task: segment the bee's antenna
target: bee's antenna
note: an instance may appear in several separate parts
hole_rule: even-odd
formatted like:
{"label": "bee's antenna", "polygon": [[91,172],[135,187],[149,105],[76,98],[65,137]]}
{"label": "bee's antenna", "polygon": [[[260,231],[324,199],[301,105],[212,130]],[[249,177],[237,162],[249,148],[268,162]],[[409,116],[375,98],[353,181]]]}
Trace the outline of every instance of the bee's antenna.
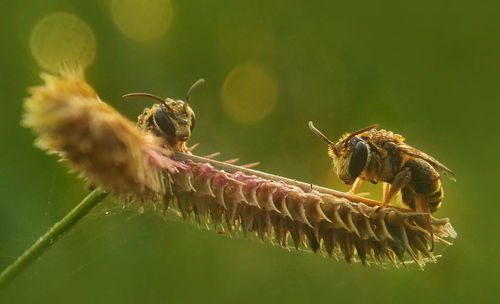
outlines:
{"label": "bee's antenna", "polygon": [[140,97],[145,97],[152,98],[158,101],[163,104],[165,104],[165,100],[155,95],[148,93],[129,93],[131,94],[126,94],[121,97],[123,98]]}
{"label": "bee's antenna", "polygon": [[200,79],[194,83],[189,89],[186,95],[184,107],[187,108],[188,103],[190,99],[192,92],[196,87],[205,82],[205,80],[204,79]]}
{"label": "bee's antenna", "polygon": [[335,144],[331,141],[324,135],[314,126],[312,121],[309,121],[308,125],[311,131],[315,133],[317,135],[330,146],[333,148],[335,154],[338,155],[337,151],[335,147]]}
{"label": "bee's antenna", "polygon": [[342,141],[344,142],[346,146],[350,139],[359,134],[370,130],[378,128],[380,126],[377,124],[370,126],[354,132],[352,133],[347,137]]}

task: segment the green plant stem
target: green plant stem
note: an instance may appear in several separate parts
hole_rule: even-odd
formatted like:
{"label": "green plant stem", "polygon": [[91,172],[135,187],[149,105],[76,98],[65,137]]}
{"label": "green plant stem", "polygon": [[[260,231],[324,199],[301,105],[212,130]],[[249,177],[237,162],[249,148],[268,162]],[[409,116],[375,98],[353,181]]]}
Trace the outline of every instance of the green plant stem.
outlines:
{"label": "green plant stem", "polygon": [[28,249],[20,256],[0,274],[0,288],[12,280],[17,275],[21,272],[32,262],[42,254],[46,250],[52,246],[63,234],[71,229],[81,218],[87,214],[100,202],[109,194],[98,190],[94,190],[63,218],[52,226],[48,232],[47,232],[41,237]]}

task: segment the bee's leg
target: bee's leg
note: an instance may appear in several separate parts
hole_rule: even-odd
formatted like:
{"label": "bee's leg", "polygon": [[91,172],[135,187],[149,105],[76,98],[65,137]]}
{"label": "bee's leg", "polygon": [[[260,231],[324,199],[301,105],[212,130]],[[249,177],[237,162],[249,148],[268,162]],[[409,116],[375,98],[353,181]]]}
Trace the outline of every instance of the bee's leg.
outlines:
{"label": "bee's leg", "polygon": [[358,177],[357,177],[354,182],[352,187],[348,192],[348,194],[354,194],[359,188],[361,184],[362,180],[362,178]]}
{"label": "bee's leg", "polygon": [[191,152],[200,144],[198,143],[195,144],[190,147],[187,147],[188,152],[192,153]]}
{"label": "bee's leg", "polygon": [[383,182],[382,187],[383,185],[383,191],[382,196],[383,194],[382,201],[384,202],[386,201],[386,197],[389,195],[390,185],[389,183]]}
{"label": "bee's leg", "polygon": [[410,168],[406,167],[403,168],[403,169],[396,174],[391,184],[390,183],[390,188],[387,193],[388,194],[384,196],[383,204],[377,208],[377,211],[388,206],[390,201],[394,195],[408,184],[411,180],[411,173]]}
{"label": "bee's leg", "polygon": [[431,248],[428,250],[432,252],[434,249],[434,234],[432,231],[432,222],[431,213],[429,210],[429,205],[427,199],[425,195],[418,193],[415,202],[416,202],[415,207],[415,211],[419,212],[426,213],[424,216],[424,227],[429,233],[431,237]]}
{"label": "bee's leg", "polygon": [[431,242],[431,247],[429,251],[432,252],[434,247],[434,238],[432,228],[432,220],[430,212],[427,198],[422,194],[417,194],[416,197],[416,203],[415,208],[417,212],[420,212],[425,213],[424,218],[424,227],[428,232],[430,234]]}

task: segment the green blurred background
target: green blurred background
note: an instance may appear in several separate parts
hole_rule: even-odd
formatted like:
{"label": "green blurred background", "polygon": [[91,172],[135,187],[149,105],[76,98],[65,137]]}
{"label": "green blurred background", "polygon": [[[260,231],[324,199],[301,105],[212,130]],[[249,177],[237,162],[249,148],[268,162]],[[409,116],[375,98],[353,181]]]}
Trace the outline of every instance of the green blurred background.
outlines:
{"label": "green blurred background", "polygon": [[[192,106],[197,114],[197,124],[191,143],[200,142],[196,152],[201,155],[221,151],[221,159],[240,157],[243,162],[261,161],[260,170],[344,190],[348,189],[331,173],[325,145],[306,128],[309,120],[332,138],[374,123],[404,135],[409,143],[433,155],[455,171],[457,183],[444,179],[446,197],[436,217],[450,217],[459,236],[451,247],[437,249],[443,256],[437,264],[428,264],[423,272],[411,265],[403,269],[370,267],[333,260],[305,252],[290,251],[254,240],[218,235],[170,215],[166,220],[150,209],[140,216],[134,208],[125,208],[108,198],[59,242],[0,292],[1,303],[157,303],[161,302],[252,303],[281,302],[293,303],[324,302],[492,303],[497,297],[500,250],[496,217],[500,210],[497,200],[498,132],[500,53],[500,5],[495,1],[391,1],[176,1],[145,1],[135,9],[133,1],[90,0],[86,1],[20,1],[3,3],[0,27],[2,35],[0,96],[2,100],[0,190],[0,266],[2,270],[87,194],[84,184],[55,158],[33,147],[34,134],[19,125],[26,88],[40,83],[40,66],[32,55],[37,51],[32,34],[40,19],[57,12],[67,12],[87,24],[96,42],[93,49],[90,37],[85,51],[90,63],[94,49],[96,55],[86,71],[87,78],[103,98],[132,120],[153,101],[122,101],[121,94],[143,90],[165,97],[183,98],[189,85],[202,76],[207,82],[193,94]],[[377,199],[381,186],[364,185],[361,191],[369,191]],[[78,29],[61,26],[58,31]]]}

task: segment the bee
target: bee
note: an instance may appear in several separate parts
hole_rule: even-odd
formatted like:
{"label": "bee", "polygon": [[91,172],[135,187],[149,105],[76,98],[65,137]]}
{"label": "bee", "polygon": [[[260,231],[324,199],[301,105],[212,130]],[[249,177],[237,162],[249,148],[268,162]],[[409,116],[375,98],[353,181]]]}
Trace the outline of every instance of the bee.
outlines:
{"label": "bee", "polygon": [[373,125],[341,137],[337,143],[333,143],[309,122],[309,128],[329,145],[329,155],[333,161],[334,169],[341,180],[352,187],[349,193],[353,194],[359,187],[363,180],[371,182],[375,184],[379,181],[383,182],[383,203],[378,209],[386,207],[397,192],[401,191],[403,204],[411,209],[419,212],[430,213],[434,212],[439,208],[444,196],[440,175],[437,170],[441,171],[451,179],[455,180],[453,172],[435,159],[421,151],[406,144],[402,136],[386,130],[377,130],[378,125]]}
{"label": "bee", "polygon": [[141,97],[153,98],[161,103],[155,104],[150,108],[146,108],[141,115],[138,116],[138,121],[137,126],[142,129],[151,134],[166,141],[168,147],[172,147],[174,151],[189,152],[186,143],[189,139],[195,125],[195,116],[194,112],[188,104],[193,90],[198,86],[204,82],[204,79],[200,79],[191,86],[186,95],[185,101],[168,98],[163,99],[155,95],[147,93],[132,93],[123,95],[122,98]]}

